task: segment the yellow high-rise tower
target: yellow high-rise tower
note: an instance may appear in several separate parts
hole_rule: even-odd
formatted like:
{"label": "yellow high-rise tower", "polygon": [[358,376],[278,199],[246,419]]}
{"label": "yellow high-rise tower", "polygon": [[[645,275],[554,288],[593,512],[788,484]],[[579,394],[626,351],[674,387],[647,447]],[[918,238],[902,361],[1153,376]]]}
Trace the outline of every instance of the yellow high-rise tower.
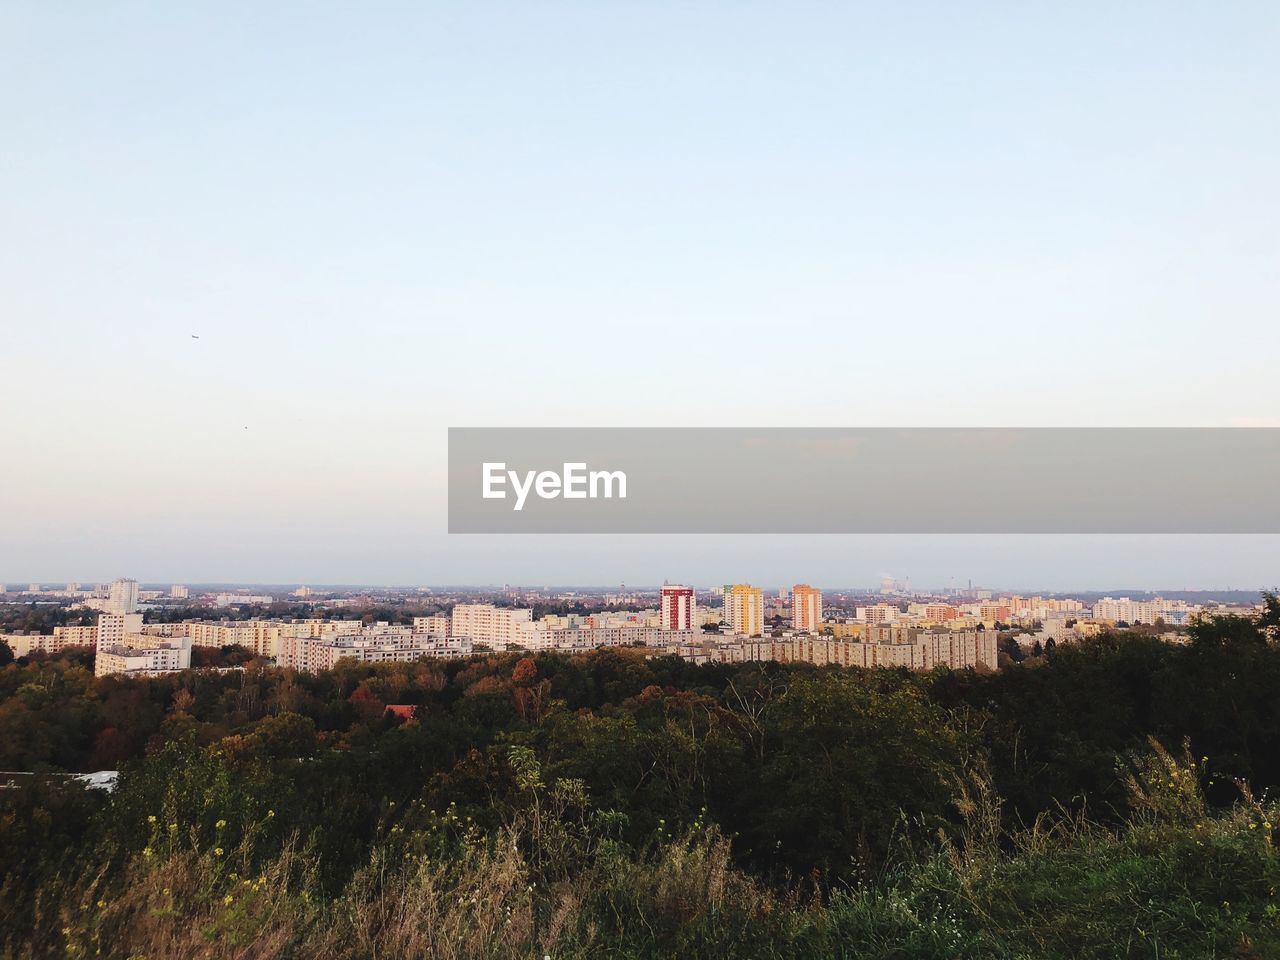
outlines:
{"label": "yellow high-rise tower", "polygon": [[763,591],[748,584],[735,584],[726,588],[724,601],[725,607],[725,620],[733,633],[749,636],[760,636],[763,632]]}

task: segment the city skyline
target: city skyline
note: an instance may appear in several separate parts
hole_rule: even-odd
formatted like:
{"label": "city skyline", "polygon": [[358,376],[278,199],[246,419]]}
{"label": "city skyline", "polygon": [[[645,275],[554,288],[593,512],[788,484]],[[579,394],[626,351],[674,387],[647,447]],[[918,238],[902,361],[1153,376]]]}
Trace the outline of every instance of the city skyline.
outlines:
{"label": "city skyline", "polygon": [[[692,586],[665,584],[656,592],[626,590],[613,594],[565,592],[544,597],[554,603],[540,611],[531,603],[539,594],[507,589],[501,595],[387,590],[380,598],[336,591],[326,597],[304,586],[282,596],[208,591],[193,597],[187,585],[172,585],[166,590],[142,590],[136,580],[123,578],[85,590],[77,583],[47,594],[59,601],[48,631],[23,629],[0,633],[0,642],[13,657],[56,655],[92,648],[95,675],[158,676],[191,669],[194,649],[239,650],[274,665],[311,672],[333,670],[341,660],[386,664],[466,657],[493,652],[583,653],[604,648],[644,648],[650,656],[676,656],[695,664],[776,661],[865,668],[888,667],[999,670],[1002,652],[1008,663],[1113,632],[1157,630],[1162,641],[1182,645],[1220,616],[1254,616],[1275,602],[1274,596],[1239,604],[1222,598],[1168,598],[1025,596],[981,588],[945,598],[912,595],[907,584],[886,577],[879,594],[855,599],[829,592],[801,583],[773,594],[753,584],[726,584],[703,592],[702,607]],[[41,596],[41,584],[30,584],[26,594]],[[266,617],[259,608],[282,600]],[[84,622],[90,612],[97,612],[96,625]],[[249,607],[249,616],[226,616]]]}

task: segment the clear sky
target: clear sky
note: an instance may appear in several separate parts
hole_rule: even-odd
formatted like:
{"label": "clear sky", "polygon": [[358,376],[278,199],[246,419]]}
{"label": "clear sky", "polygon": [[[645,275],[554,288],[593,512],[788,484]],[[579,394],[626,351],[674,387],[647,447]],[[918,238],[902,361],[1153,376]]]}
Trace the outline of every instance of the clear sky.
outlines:
{"label": "clear sky", "polygon": [[445,535],[445,439],[448,425],[1280,425],[1280,113],[1280,7],[1273,3],[211,3],[31,3],[0,5],[0,578],[380,582],[870,582],[887,572],[923,585],[972,580],[1015,587],[1260,586],[1280,580],[1280,538],[494,538]]}

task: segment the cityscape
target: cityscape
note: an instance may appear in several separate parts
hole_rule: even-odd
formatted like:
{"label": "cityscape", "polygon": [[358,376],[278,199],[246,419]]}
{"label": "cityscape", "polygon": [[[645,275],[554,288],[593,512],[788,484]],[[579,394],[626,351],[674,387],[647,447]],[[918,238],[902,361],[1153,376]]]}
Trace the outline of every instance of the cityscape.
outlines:
{"label": "cityscape", "polygon": [[1280,2],[1078,3],[732,2],[61,3],[5,0],[0,18],[0,870],[1,960],[1280,960]]}
{"label": "cityscape", "polygon": [[[1188,642],[1187,628],[1202,617],[1257,615],[1263,605],[1208,598],[1197,602],[1165,597],[1025,596],[987,589],[955,591],[950,595],[911,594],[909,585],[886,577],[876,593],[831,592],[805,584],[770,591],[743,583],[704,588],[670,584],[651,589],[535,590],[507,587],[500,591],[435,589],[325,590],[301,586],[272,594],[255,587],[194,592],[182,583],[144,589],[132,578],[91,586],[69,583],[57,589],[34,583],[2,598],[61,611],[84,622],[57,624],[48,632],[0,631],[0,641],[17,657],[59,653],[75,646],[93,649],[95,675],[154,676],[192,668],[192,651],[237,649],[274,665],[309,672],[332,669],[341,660],[382,663],[512,652],[580,654],[600,648],[641,648],[647,657],[673,655],[695,664],[771,661],[867,668],[999,670],[1001,664],[1106,633],[1138,629],[1171,644]],[[390,614],[395,620],[361,617],[367,609]],[[288,617],[291,608],[307,615]]]}

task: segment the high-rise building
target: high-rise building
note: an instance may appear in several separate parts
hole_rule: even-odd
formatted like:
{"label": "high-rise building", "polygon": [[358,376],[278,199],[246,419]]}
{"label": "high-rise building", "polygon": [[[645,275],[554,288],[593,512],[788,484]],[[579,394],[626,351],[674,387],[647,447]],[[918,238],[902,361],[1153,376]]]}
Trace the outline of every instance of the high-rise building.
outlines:
{"label": "high-rise building", "polygon": [[109,588],[108,601],[105,607],[107,612],[118,614],[130,614],[136,612],[138,603],[138,585],[136,580],[122,578],[113,581]]}
{"label": "high-rise building", "polygon": [[502,651],[511,645],[520,645],[532,626],[532,609],[505,608],[487,604],[459,604],[454,607],[451,616],[451,636],[466,638],[478,643],[487,644]]}
{"label": "high-rise building", "polygon": [[103,612],[99,615],[97,631],[97,644],[99,648],[117,645],[123,645],[128,635],[141,633],[143,625],[143,615],[138,613]]}
{"label": "high-rise building", "polygon": [[174,599],[185,599],[189,598],[189,590],[187,586],[175,584],[171,586],[169,593],[170,597]]}
{"label": "high-rise building", "polygon": [[660,628],[664,630],[690,630],[696,628],[696,600],[692,587],[666,584],[661,588],[660,601]]}
{"label": "high-rise building", "polygon": [[450,617],[442,615],[413,617],[413,634],[423,634],[434,637],[443,638],[451,637],[452,627]]}
{"label": "high-rise building", "polygon": [[822,594],[820,590],[806,584],[796,584],[792,591],[792,619],[794,629],[798,631],[816,632],[822,621]]}
{"label": "high-rise building", "polygon": [[732,633],[748,636],[758,636],[763,634],[763,591],[748,584],[735,584],[726,586],[725,595],[725,619]]}

